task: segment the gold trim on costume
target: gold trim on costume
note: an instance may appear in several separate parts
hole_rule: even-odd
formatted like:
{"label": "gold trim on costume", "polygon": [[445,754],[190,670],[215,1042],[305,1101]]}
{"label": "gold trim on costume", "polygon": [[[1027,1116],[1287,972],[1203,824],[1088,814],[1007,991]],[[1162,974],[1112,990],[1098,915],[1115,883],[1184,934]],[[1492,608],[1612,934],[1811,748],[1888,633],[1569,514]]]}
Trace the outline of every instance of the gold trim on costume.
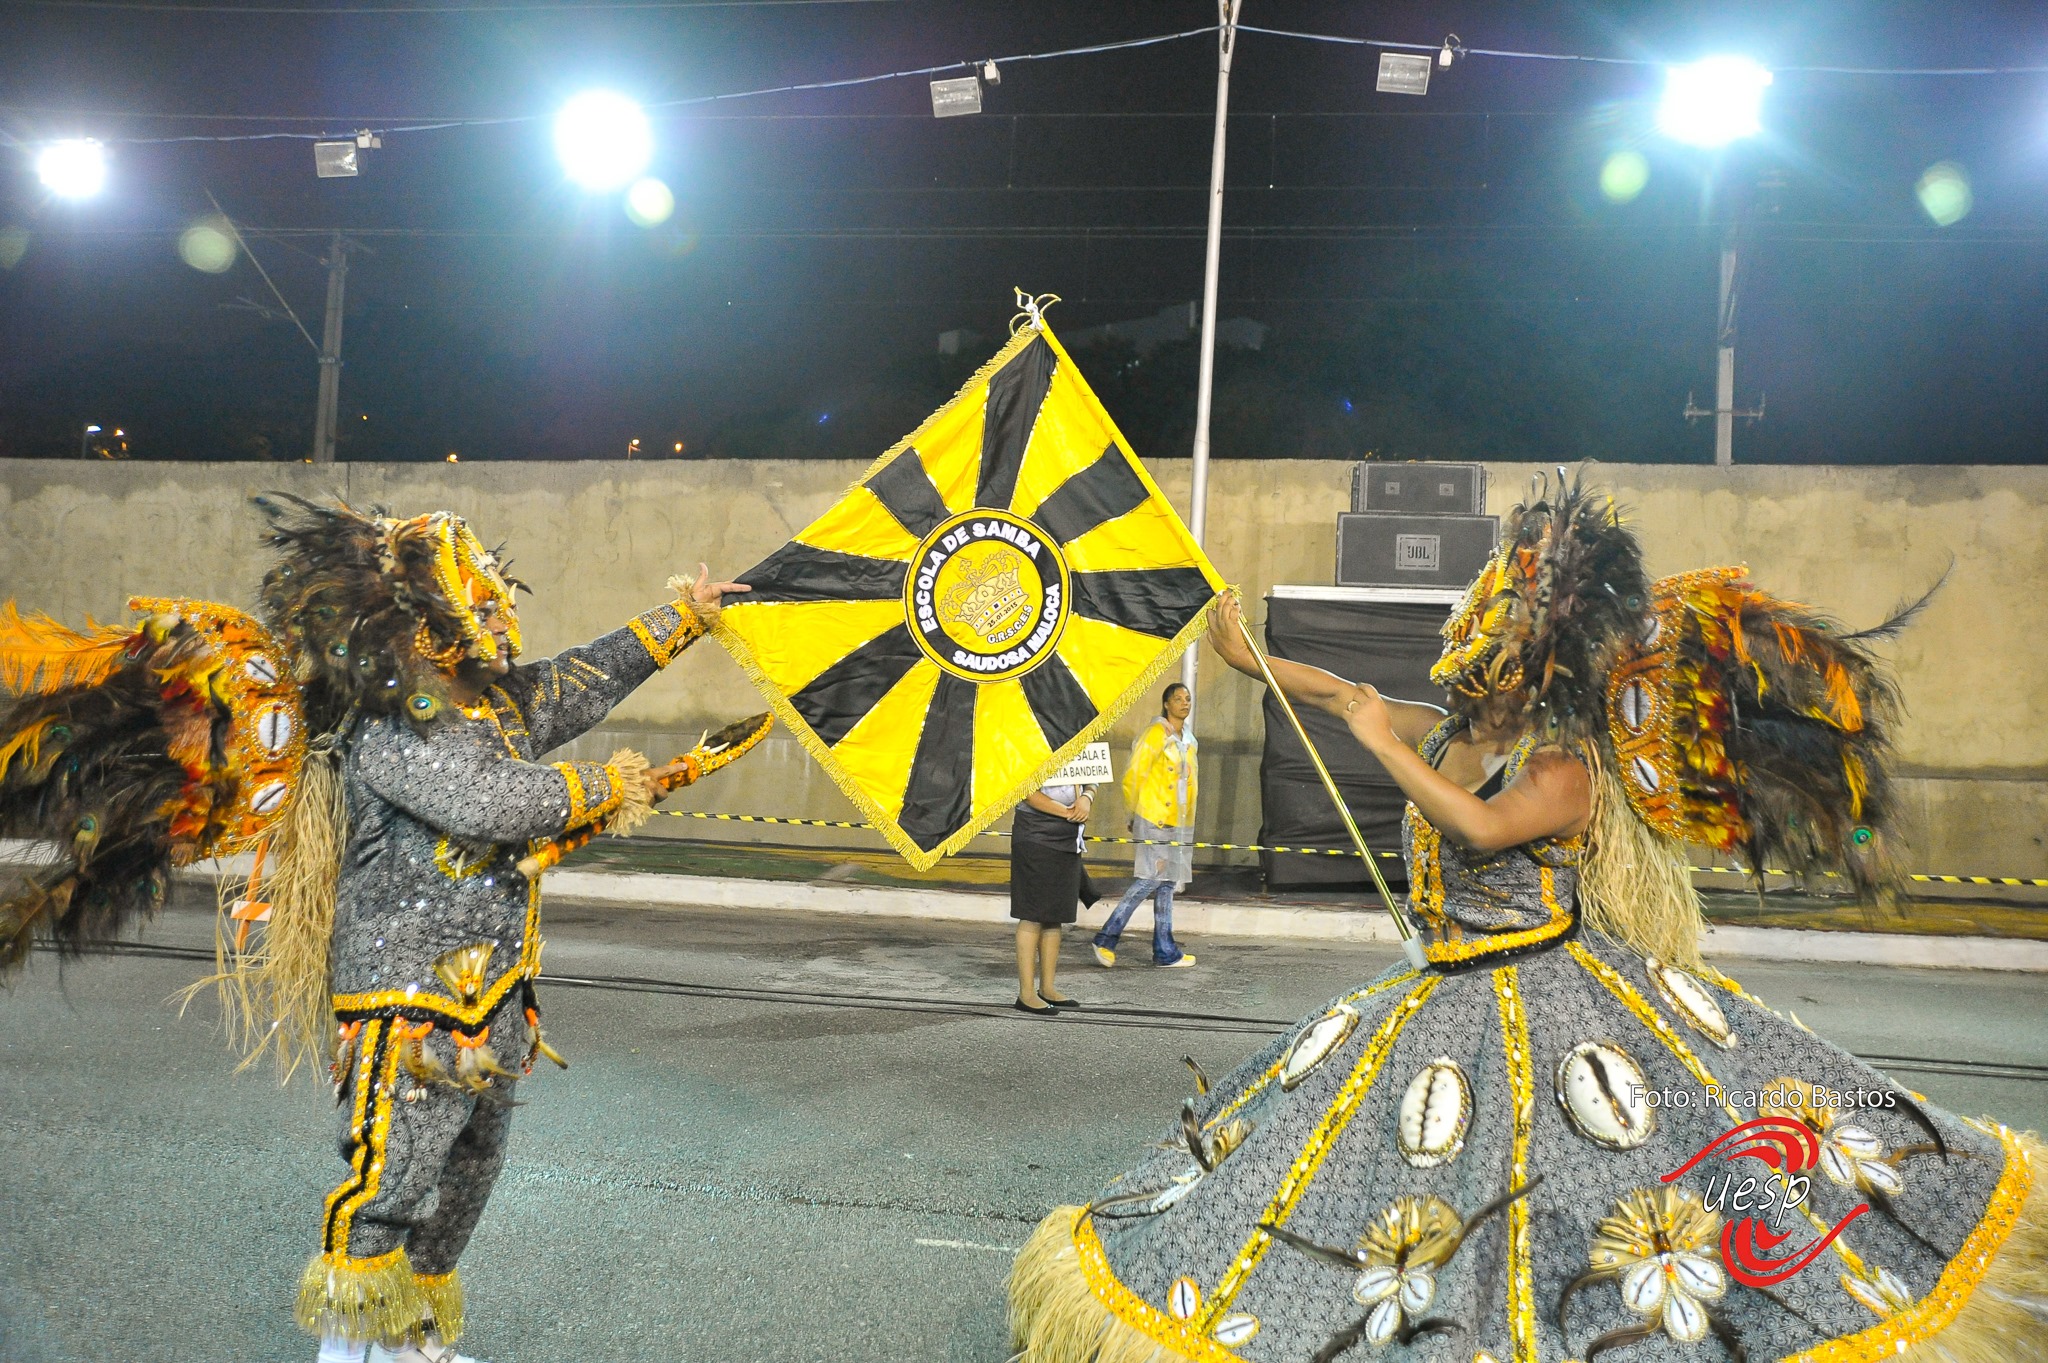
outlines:
{"label": "gold trim on costume", "polygon": [[680,618],[677,626],[665,637],[657,637],[646,617],[650,612],[634,617],[627,626],[646,649],[658,667],[665,669],[679,653],[707,632],[707,628],[687,603],[678,600],[672,607]]}
{"label": "gold trim on costume", "polygon": [[1923,1299],[1862,1331],[1787,1357],[1782,1363],[1877,1363],[1929,1339],[1952,1323],[1988,1273],[1995,1255],[2016,1227],[2034,1182],[2030,1156],[2016,1134],[2002,1125],[1990,1131],[2005,1149],[2005,1168],[1988,1201],[1985,1214],[1949,1262],[1932,1290]]}
{"label": "gold trim on costume", "polygon": [[1070,1236],[1085,1280],[1099,1302],[1130,1327],[1154,1341],[1174,1350],[1191,1363],[1246,1363],[1240,1355],[1217,1343],[1207,1332],[1208,1311],[1202,1311],[1195,1321],[1182,1321],[1155,1307],[1122,1285],[1110,1266],[1091,1219],[1082,1217],[1076,1207]]}
{"label": "gold trim on costume", "polygon": [[1596,956],[1580,942],[1567,943],[1566,950],[1664,1044],[1699,1083],[1720,1093],[1722,1087],[1671,1024],[1664,1019],[1629,981],[1610,965]]}
{"label": "gold trim on costume", "polygon": [[[362,1133],[367,1119],[367,1139],[358,1140],[350,1176],[327,1198],[324,1234],[326,1252],[345,1256],[354,1215],[378,1194],[384,1165],[386,1145],[397,1092],[395,1077],[399,1061],[399,1047],[389,1046],[377,1062],[377,1046],[389,1024],[377,1019],[366,1028],[355,1081],[356,1090],[351,1132]],[[374,1060],[377,1068],[374,1077],[370,1069]]]}
{"label": "gold trim on costume", "polygon": [[[571,831],[601,821],[619,808],[625,799],[626,785],[619,772],[611,765],[592,762],[562,762],[551,764],[564,777],[570,801],[570,811],[565,831]],[[594,804],[590,799],[586,779],[600,772],[604,775],[606,794]]]}
{"label": "gold trim on costume", "polygon": [[[1515,966],[1504,966],[1492,972],[1502,1026],[1504,1056],[1513,1100],[1511,1160],[1508,1183],[1510,1189],[1521,1187],[1528,1182],[1528,1158],[1533,1128],[1535,1089],[1527,1020],[1519,988],[1518,972]],[[1515,1363],[1533,1363],[1538,1358],[1528,1200],[1525,1196],[1511,1203],[1507,1211],[1508,1237],[1508,1318],[1515,1351]]]}
{"label": "gold trim on costume", "polygon": [[1542,901],[1550,915],[1549,921],[1529,928],[1491,934],[1463,940],[1425,945],[1425,957],[1433,964],[1458,964],[1521,949],[1560,938],[1570,931],[1574,922],[1571,912],[1561,904],[1555,893],[1554,867],[1539,865]]}
{"label": "gold trim on costume", "polygon": [[401,989],[332,996],[332,1008],[337,1014],[373,1012],[384,1009],[397,1009],[413,1015],[428,1014],[447,1019],[471,1030],[488,1017],[519,979],[530,979],[539,972],[542,943],[539,932],[539,878],[528,882],[528,908],[518,962],[491,982],[472,1007],[419,987],[409,993]]}
{"label": "gold trim on costume", "polygon": [[475,877],[487,869],[495,858],[497,850],[495,845],[444,836],[437,841],[435,852],[435,863],[438,869],[451,880],[458,881]]}
{"label": "gold trim on costume", "polygon": [[[1208,1131],[1226,1122],[1242,1109],[1280,1075],[1286,1056],[1284,1050],[1282,1056],[1271,1064],[1264,1073],[1203,1124],[1203,1130]],[[1389,979],[1352,991],[1337,1002],[1348,1004],[1388,989],[1413,982],[1419,974],[1411,969]]]}
{"label": "gold trim on costume", "polygon": [[[1409,1019],[1421,1008],[1445,976],[1423,978],[1379,1023],[1355,1067],[1289,1169],[1260,1219],[1261,1223],[1283,1224],[1304,1194],[1328,1154],[1371,1089],[1387,1057]],[[1254,1231],[1233,1261],[1196,1321],[1205,1330],[1224,1314],[1273,1241],[1262,1228]]]}

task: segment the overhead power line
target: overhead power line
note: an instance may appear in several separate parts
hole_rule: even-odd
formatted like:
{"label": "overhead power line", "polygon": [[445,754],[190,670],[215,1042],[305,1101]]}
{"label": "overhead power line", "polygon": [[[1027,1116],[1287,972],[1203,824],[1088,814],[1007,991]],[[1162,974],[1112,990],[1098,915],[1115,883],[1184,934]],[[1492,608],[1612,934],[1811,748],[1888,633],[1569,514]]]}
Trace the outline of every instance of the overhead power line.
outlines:
{"label": "overhead power line", "polygon": [[[1371,47],[1379,49],[1436,53],[1448,47],[1460,56],[1657,68],[1669,64],[1659,59],[1618,57],[1571,53],[1467,47],[1452,40],[1421,44],[1341,35],[1269,28],[1240,24],[1239,32],[1323,43]],[[2034,65],[1921,68],[1891,67],[1855,67],[1820,65],[1783,65],[1770,68],[1774,74],[1825,74],[1894,77],[1967,77],[2048,73],[2048,65]]]}
{"label": "overhead power line", "polygon": [[[750,98],[848,88],[948,72],[979,70],[987,62],[1009,65],[1148,47],[1215,33],[1217,25],[1050,51],[953,62],[864,76],[790,84],[750,90],[648,102],[641,107],[649,111],[679,110]],[[357,116],[330,119],[288,115],[273,118],[245,115],[218,115],[218,121],[274,121],[317,122],[326,126],[368,130],[382,136],[456,128],[518,125],[552,119],[552,112],[484,117],[459,117],[414,121],[387,120]],[[159,144],[190,142],[230,142],[285,139],[320,140],[330,135],[322,132],[273,131],[241,134],[193,134],[157,137],[109,136],[97,139],[106,143]],[[177,118],[213,122],[216,116],[107,113],[92,116],[135,118]],[[0,112],[28,112],[20,106],[0,106]]]}
{"label": "overhead power line", "polygon": [[[551,112],[491,116],[223,114],[64,109],[0,104],[0,113],[53,117],[231,123],[310,124],[330,131],[269,130],[265,132],[101,137],[100,141],[135,145],[273,140],[320,140],[338,128],[390,135],[532,123],[552,117]],[[999,66],[1143,48],[1215,34],[1218,24],[1179,31],[1047,51],[951,62],[864,75],[649,102],[642,107],[651,112],[692,110],[739,100],[851,88],[953,72],[975,72],[990,60]],[[27,0],[46,7],[254,13],[261,12],[334,14],[503,12],[597,8],[679,9],[770,5],[885,3],[889,0],[600,0],[591,6],[541,5],[515,6],[334,8],[148,4],[141,0]],[[1437,52],[1449,48],[1461,56],[1638,67],[1663,65],[1654,59],[1528,50],[1473,48],[1451,40],[1423,43],[1241,25],[1237,31],[1260,36],[1398,51]],[[1789,65],[1772,68],[1778,73],[1872,77],[1976,77],[2048,74],[2046,64],[1932,68]],[[1165,118],[1176,114],[1117,112],[1089,115],[1014,115],[1010,117],[1085,117]],[[1354,114],[1265,113],[1259,117],[1317,117],[1372,116],[1376,110]],[[893,117],[897,115],[776,115],[780,117]],[[1401,116],[1434,116],[1418,110]],[[1469,117],[1475,111],[1452,111]]]}
{"label": "overhead power line", "polygon": [[293,15],[340,17],[359,15],[472,15],[585,12],[592,11],[663,11],[900,3],[902,0],[559,0],[555,3],[526,3],[455,5],[351,5],[335,6],[199,3],[151,3],[147,0],[17,0],[20,4],[54,10],[123,11],[135,13]]}

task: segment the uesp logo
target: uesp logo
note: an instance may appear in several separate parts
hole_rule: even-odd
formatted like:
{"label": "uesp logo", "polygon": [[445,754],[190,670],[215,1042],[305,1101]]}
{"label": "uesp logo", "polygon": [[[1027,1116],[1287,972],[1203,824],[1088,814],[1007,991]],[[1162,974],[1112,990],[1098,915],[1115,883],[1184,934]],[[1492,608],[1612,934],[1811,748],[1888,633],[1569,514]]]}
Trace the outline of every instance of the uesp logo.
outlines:
{"label": "uesp logo", "polygon": [[[1807,1124],[1794,1119],[1774,1116],[1755,1119],[1733,1128],[1695,1154],[1685,1165],[1660,1179],[1669,1185],[1713,1156],[1731,1162],[1744,1158],[1759,1160],[1773,1171],[1761,1179],[1730,1168],[1710,1177],[1704,1203],[1710,1212],[1765,1213],[1802,1208],[1811,1183],[1805,1174],[1821,1162],[1821,1140]],[[1823,1253],[1850,1223],[1871,1209],[1862,1202],[1815,1241],[1784,1256],[1773,1256],[1792,1232],[1774,1232],[1758,1215],[1748,1214],[1724,1219],[1721,1241],[1722,1259],[1733,1278],[1751,1287],[1764,1287],[1789,1279]]]}

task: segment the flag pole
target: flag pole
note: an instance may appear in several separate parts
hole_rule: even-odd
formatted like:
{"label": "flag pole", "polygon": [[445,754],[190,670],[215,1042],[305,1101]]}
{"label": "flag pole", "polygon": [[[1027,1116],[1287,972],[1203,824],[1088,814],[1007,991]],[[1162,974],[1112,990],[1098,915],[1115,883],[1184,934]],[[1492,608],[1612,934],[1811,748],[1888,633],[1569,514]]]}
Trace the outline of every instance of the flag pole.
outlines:
{"label": "flag pole", "polygon": [[1271,669],[1247,622],[1240,615],[1237,622],[1240,634],[1250,648],[1271,693],[1278,701],[1302,743],[1346,829],[1365,865],[1376,888],[1399,933],[1403,952],[1410,964],[1418,970],[1428,969],[1422,946],[1411,925],[1398,910],[1380,870],[1332,776]]}
{"label": "flag pole", "polygon": [[[1197,546],[1205,539],[1211,418],[1213,395],[1229,85],[1241,0],[1217,0],[1219,23],[1218,74],[1206,240],[1195,432],[1193,438],[1189,528]],[[1183,654],[1181,681],[1188,689],[1191,707],[1194,701],[1198,649]]]}

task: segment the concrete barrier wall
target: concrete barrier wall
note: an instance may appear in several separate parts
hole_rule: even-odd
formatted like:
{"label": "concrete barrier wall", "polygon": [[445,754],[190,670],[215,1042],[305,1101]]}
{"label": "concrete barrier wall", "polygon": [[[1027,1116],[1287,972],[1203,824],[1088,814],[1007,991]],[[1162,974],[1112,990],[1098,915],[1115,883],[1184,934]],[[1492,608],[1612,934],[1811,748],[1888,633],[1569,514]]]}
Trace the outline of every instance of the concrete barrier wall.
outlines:
{"label": "concrete barrier wall", "polygon": [[[1923,621],[1893,648],[1910,712],[1901,740],[1915,867],[1940,872],[2048,876],[2048,572],[2048,469],[2019,467],[1741,468],[1610,465],[1596,473],[1633,513],[1656,573],[1741,560],[1772,590],[1824,607],[1852,625],[1871,622],[1955,565],[1948,584]],[[192,595],[248,603],[264,562],[247,496],[268,487],[412,512],[445,506],[470,518],[487,539],[506,543],[516,572],[536,588],[521,612],[531,649],[549,652],[600,632],[661,598],[664,579],[706,560],[720,573],[743,571],[816,516],[861,472],[861,462],[489,463],[454,465],[174,465],[0,461],[0,594],[72,621],[119,616],[130,592]],[[1208,545],[1221,571],[1255,597],[1276,583],[1326,584],[1333,580],[1335,515],[1348,507],[1349,465],[1325,461],[1218,462],[1213,471]],[[647,686],[577,750],[594,755],[627,741],[664,753],[692,743],[703,728],[759,707],[751,687],[722,651],[706,643]],[[1246,842],[1257,830],[1258,688],[1205,659],[1196,722],[1204,744],[1203,838]],[[778,741],[684,799],[691,807],[821,818],[857,817],[794,742]],[[1492,465],[1492,510],[1506,510],[1536,470],[1530,465]],[[1153,468],[1167,492],[1185,507],[1190,466],[1172,459]],[[759,829],[660,819],[662,831],[764,837]],[[1114,797],[1104,800],[1095,832],[1120,832],[1124,814]],[[1130,716],[1113,737],[1125,744],[1141,720]]]}

